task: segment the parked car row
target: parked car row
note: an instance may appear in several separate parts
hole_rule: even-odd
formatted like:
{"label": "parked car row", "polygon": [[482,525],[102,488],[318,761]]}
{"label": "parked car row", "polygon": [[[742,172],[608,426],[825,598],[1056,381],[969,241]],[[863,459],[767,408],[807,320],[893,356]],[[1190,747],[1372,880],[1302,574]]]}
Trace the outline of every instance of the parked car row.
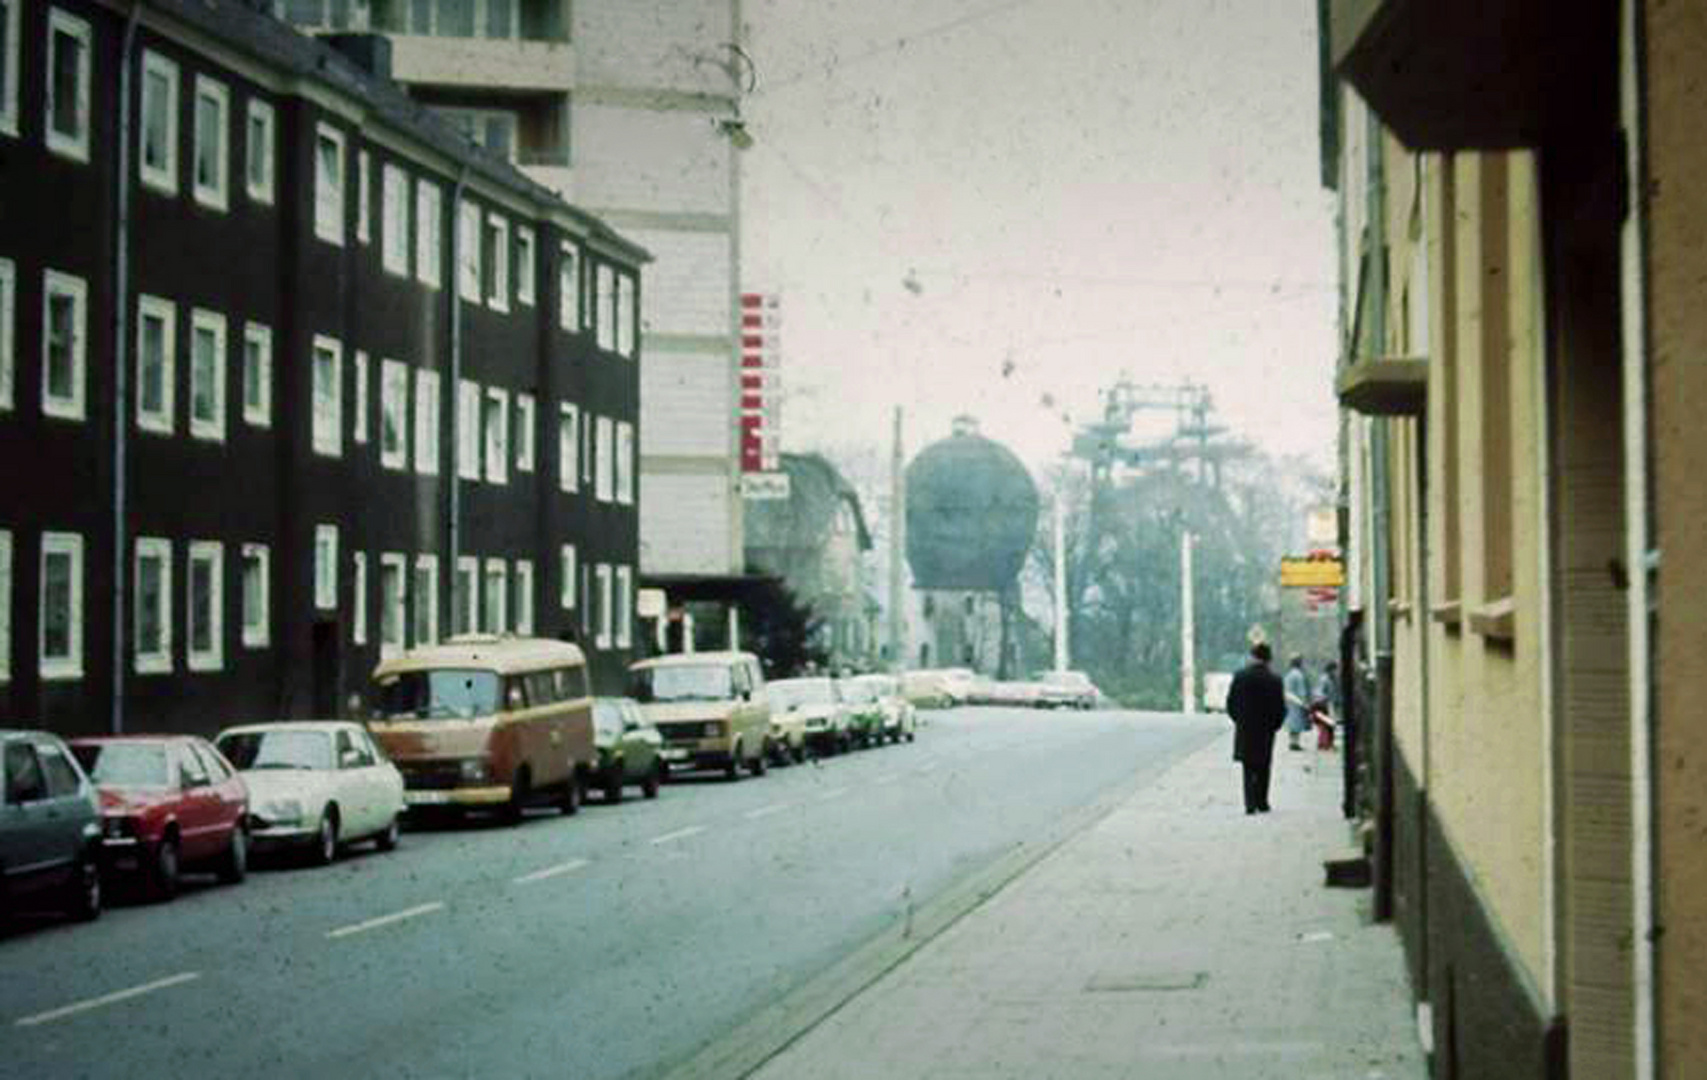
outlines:
{"label": "parked car row", "polygon": [[998,680],[979,675],[966,668],[911,670],[900,677],[904,697],[918,708],[942,708],[971,704],[1024,707],[1092,709],[1103,701],[1101,693],[1087,675],[1078,671],[1051,671],[1040,674],[1032,681]]}

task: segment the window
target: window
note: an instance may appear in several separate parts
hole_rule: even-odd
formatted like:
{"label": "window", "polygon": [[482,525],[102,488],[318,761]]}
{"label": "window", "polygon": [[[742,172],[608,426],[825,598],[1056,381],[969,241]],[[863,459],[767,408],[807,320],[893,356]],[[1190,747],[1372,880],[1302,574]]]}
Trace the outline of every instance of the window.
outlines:
{"label": "window", "polygon": [[479,566],[478,559],[473,556],[458,556],[453,592],[453,618],[457,634],[472,633],[476,628],[475,614],[478,604],[478,584]]}
{"label": "window", "polygon": [[134,559],[134,592],[133,669],[140,674],[170,672],[173,666],[171,632],[172,554],[170,541],[162,538],[138,537],[135,542]]}
{"label": "window", "polygon": [[[321,123],[317,128],[315,150],[315,235],[321,240],[341,246],[345,243],[345,140],[342,132]],[[365,228],[367,217],[365,204],[358,218],[358,228]],[[365,202],[367,187],[363,182],[357,196]]]}
{"label": "window", "polygon": [[315,530],[314,599],[316,610],[335,611],[338,603],[337,570],[339,531],[337,526],[332,524],[318,524]]}
{"label": "window", "polygon": [[269,580],[270,552],[266,544],[246,543],[241,548],[242,569],[241,586],[241,640],[244,647],[254,648],[265,647],[269,642],[270,628]]}
{"label": "window", "polygon": [[507,578],[507,567],[505,561],[499,558],[488,558],[485,565],[484,589],[481,627],[486,633],[501,634],[508,629],[506,618]]}
{"label": "window", "polygon": [[171,302],[155,296],[141,295],[138,299],[135,396],[137,425],[142,430],[171,435],[174,429],[175,309]]}
{"label": "window", "polygon": [[[357,154],[357,221],[356,225],[358,242],[363,245],[371,243],[371,154],[366,150],[359,150]],[[341,224],[339,230],[341,236],[342,229]]]}
{"label": "window", "polygon": [[477,303],[482,299],[481,250],[481,215],[479,207],[472,202],[462,201],[459,206],[458,260],[459,264],[459,291],[463,299]]}
{"label": "window", "polygon": [[[12,533],[8,530],[0,530],[0,686],[10,681],[11,644],[10,637],[11,624],[12,572]],[[5,14],[0,11],[0,18]]]}
{"label": "window", "polygon": [[519,305],[534,306],[536,299],[535,233],[530,227],[518,224],[516,228],[516,295]]}
{"label": "window", "polygon": [[534,568],[531,560],[516,560],[514,571],[514,628],[517,635],[532,636],[534,629]]}
{"label": "window", "polygon": [[566,610],[571,610],[576,606],[577,582],[577,552],[575,544],[567,543],[560,547],[560,571],[561,575],[560,594],[560,606]]}
{"label": "window", "polygon": [[42,413],[64,419],[81,420],[85,418],[86,284],[83,279],[56,271],[44,271],[44,307],[42,345]]}
{"label": "window", "polygon": [[632,505],[634,501],[634,449],[633,426],[626,422],[617,422],[615,430],[614,464],[617,502],[623,505]]}
{"label": "window", "polygon": [[188,599],[188,666],[193,671],[219,670],[223,664],[223,549],[218,541],[192,541],[189,546]]}
{"label": "window", "polygon": [[420,554],[416,559],[413,595],[413,636],[415,646],[436,643],[438,639],[438,556],[431,554]]}
{"label": "window", "polygon": [[441,405],[439,373],[428,370],[416,370],[415,429],[415,470],[422,475],[437,476],[439,468],[439,438]]}
{"label": "window", "polygon": [[270,205],[274,202],[275,150],[275,116],[273,107],[267,102],[251,98],[248,103],[245,143],[245,186],[249,198],[256,203]]}
{"label": "window", "polygon": [[508,417],[509,403],[507,391],[493,387],[486,390],[484,422],[485,438],[485,476],[488,482],[501,484],[507,482],[508,453]]}
{"label": "window", "polygon": [[578,250],[572,245],[566,243],[561,246],[558,278],[559,298],[559,324],[565,331],[578,332],[580,319],[580,287]]}
{"label": "window", "polygon": [[634,359],[637,353],[636,298],[637,282],[633,275],[623,274],[618,277],[616,316],[616,352],[625,358]]}
{"label": "window", "polygon": [[602,563],[597,565],[595,575],[598,591],[598,626],[596,640],[597,648],[609,648],[612,640],[612,569],[610,565]]}
{"label": "window", "polygon": [[366,31],[369,27],[368,4],[363,0],[283,0],[274,8],[281,18],[301,26],[341,31]]}
{"label": "window", "polygon": [[[7,259],[0,259],[0,410],[8,410],[14,407],[15,336],[16,274],[14,262]],[[15,10],[16,0],[0,0],[0,5],[11,4]],[[0,19],[5,18],[5,12],[0,10]]]}
{"label": "window", "polygon": [[177,194],[177,184],[179,71],[174,62],[152,51],[144,51],[142,61],[140,154],[138,164],[140,180],[146,185],[168,194]]}
{"label": "window", "polygon": [[535,456],[535,423],[536,409],[533,395],[519,391],[515,397],[515,422],[514,439],[517,471],[530,473],[534,470]]}
{"label": "window", "polygon": [[403,362],[384,358],[381,367],[381,463],[387,468],[404,471],[408,466],[408,429],[409,369]]}
{"label": "window", "polygon": [[270,428],[271,414],[271,383],[272,335],[269,327],[249,321],[244,329],[243,378],[243,419],[255,427]]}
{"label": "window", "polygon": [[406,573],[406,558],[402,553],[388,553],[381,554],[380,581],[380,632],[381,656],[390,656],[405,647]]}
{"label": "window", "polygon": [[358,444],[366,444],[368,440],[369,392],[369,358],[366,351],[357,349],[354,354],[353,361],[354,394],[353,399],[354,420],[352,436],[354,442]]}
{"label": "window", "polygon": [[462,479],[477,480],[481,474],[480,454],[481,450],[480,431],[481,392],[478,384],[468,380],[460,380],[458,390],[458,474]]}
{"label": "window", "polygon": [[596,472],[595,495],[600,502],[608,502],[612,500],[614,492],[613,461],[613,426],[610,418],[601,416],[594,419]]}
{"label": "window", "polygon": [[415,272],[419,281],[433,288],[440,287],[442,279],[442,253],[441,249],[442,221],[441,193],[437,185],[425,179],[416,179],[416,223]]}
{"label": "window", "polygon": [[191,437],[223,443],[225,438],[226,386],[226,320],[222,314],[197,308],[191,314],[190,431]]}
{"label": "window", "polygon": [[0,0],[0,134],[16,136],[18,132],[18,117],[19,15],[21,0]]}
{"label": "window", "polygon": [[366,645],[368,640],[367,621],[367,560],[365,552],[357,551],[352,554],[352,640],[355,645]]}
{"label": "window", "polygon": [[449,125],[470,142],[505,161],[516,161],[520,115],[513,110],[442,106],[433,106],[432,111],[445,119]]}
{"label": "window", "polygon": [[615,568],[615,645],[620,648],[631,647],[632,637],[633,571],[631,566],[622,565]]}
{"label": "window", "polygon": [[579,411],[577,406],[563,402],[560,406],[559,437],[559,487],[566,492],[578,491],[579,467]]}
{"label": "window", "polygon": [[194,119],[193,192],[196,202],[221,212],[228,208],[229,150],[229,94],[223,83],[198,74],[195,86]]}
{"label": "window", "polygon": [[90,47],[90,27],[87,22],[56,8],[49,11],[46,74],[46,145],[50,151],[86,163],[89,157],[91,60]]}
{"label": "window", "polygon": [[608,264],[599,262],[596,271],[595,301],[592,315],[598,348],[607,351],[614,351],[616,346],[615,327],[616,286],[614,268]]}
{"label": "window", "polygon": [[337,457],[341,455],[342,426],[341,387],[341,342],[324,335],[315,335],[312,350],[312,450],[322,456]]}
{"label": "window", "polygon": [[83,540],[79,534],[48,532],[42,535],[40,586],[40,635],[39,672],[43,679],[73,679],[82,677],[82,568]]}
{"label": "window", "polygon": [[487,296],[488,306],[495,311],[507,312],[509,308],[510,251],[509,240],[509,221],[497,213],[488,213],[484,234],[484,263],[488,267]]}
{"label": "window", "polygon": [[386,272],[406,278],[409,274],[409,186],[407,174],[397,166],[387,163],[382,170],[382,263]]}

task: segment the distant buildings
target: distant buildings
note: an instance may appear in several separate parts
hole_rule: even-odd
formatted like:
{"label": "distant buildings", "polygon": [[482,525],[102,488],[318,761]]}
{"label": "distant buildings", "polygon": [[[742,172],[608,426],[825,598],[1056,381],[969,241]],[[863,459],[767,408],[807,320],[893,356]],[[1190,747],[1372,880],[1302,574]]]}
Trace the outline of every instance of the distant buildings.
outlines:
{"label": "distant buildings", "polygon": [[599,682],[614,683],[631,649],[637,532],[641,248],[467,142],[353,61],[241,3],[153,0],[121,9],[93,0],[0,1],[0,461],[0,714],[70,732],[152,729],[209,731],[238,718],[341,714],[383,653],[471,629],[576,637],[589,648]]}

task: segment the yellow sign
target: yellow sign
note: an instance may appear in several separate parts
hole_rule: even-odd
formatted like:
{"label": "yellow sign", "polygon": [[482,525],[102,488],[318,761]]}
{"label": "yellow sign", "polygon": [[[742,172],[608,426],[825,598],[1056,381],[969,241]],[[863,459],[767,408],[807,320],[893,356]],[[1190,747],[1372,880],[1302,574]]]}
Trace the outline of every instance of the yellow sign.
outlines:
{"label": "yellow sign", "polygon": [[1327,588],[1344,586],[1344,563],[1338,559],[1282,557],[1280,583],[1282,587]]}

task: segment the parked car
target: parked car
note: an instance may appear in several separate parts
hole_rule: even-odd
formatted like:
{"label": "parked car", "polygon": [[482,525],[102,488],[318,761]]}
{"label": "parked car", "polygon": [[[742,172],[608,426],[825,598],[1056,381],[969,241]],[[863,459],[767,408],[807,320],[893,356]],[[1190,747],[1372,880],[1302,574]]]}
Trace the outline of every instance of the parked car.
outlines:
{"label": "parked car", "polygon": [[0,807],[0,918],[19,905],[43,901],[81,920],[94,920],[102,911],[101,851],[101,817],[95,787],[64,743],[55,735],[39,731],[0,729],[0,759],[5,777]]}
{"label": "parked car", "polygon": [[585,658],[578,646],[552,640],[471,634],[454,637],[442,644],[416,648],[381,662],[374,673],[375,705],[368,729],[404,778],[406,804],[411,808],[494,809],[512,824],[519,824],[527,807],[547,797],[566,815],[578,811],[584,778],[595,765],[592,712]]}
{"label": "parked car", "polygon": [[902,694],[901,681],[896,676],[884,674],[869,674],[856,677],[850,682],[871,688],[876,697],[882,712],[882,737],[892,742],[914,741],[917,723],[916,709]]}
{"label": "parked car", "polygon": [[942,672],[933,670],[916,670],[903,673],[900,678],[901,691],[906,701],[916,708],[936,709],[949,707],[954,701],[946,678]]}
{"label": "parked car", "polygon": [[1044,672],[1037,677],[1038,689],[1038,704],[1043,707],[1089,709],[1095,708],[1101,694],[1085,672],[1068,670]]}
{"label": "parked car", "polygon": [[991,680],[981,699],[983,703],[997,706],[1030,708],[1039,705],[1041,688],[1037,682],[1017,680]]}
{"label": "parked car", "polygon": [[594,700],[594,737],[598,763],[589,778],[589,786],[600,788],[607,803],[621,802],[624,786],[637,784],[646,798],[656,798],[664,773],[664,764],[661,756],[662,738],[656,727],[646,720],[638,705],[632,699],[604,697]]}
{"label": "parked car", "polygon": [[399,820],[404,810],[404,782],[399,770],[379,751],[363,727],[346,721],[293,721],[237,726],[220,733],[215,747],[238,769],[250,791],[250,841],[256,850],[298,850],[322,866],[333,861],[342,845],[372,839],[380,851],[391,851],[399,841]]}
{"label": "parked car", "polygon": [[940,673],[945,691],[949,697],[951,705],[971,704],[979,683],[987,681],[967,667],[945,668]]}
{"label": "parked car", "polygon": [[710,652],[661,656],[637,662],[630,667],[630,693],[663,737],[663,758],[670,775],[695,769],[720,770],[730,781],[739,780],[743,766],[755,776],[763,776],[768,766],[771,709],[764,677],[758,659],[748,652]]}
{"label": "parked car", "polygon": [[846,751],[851,745],[847,705],[843,701],[835,680],[824,675],[777,680],[769,685],[773,710],[786,713],[797,718],[801,722],[806,747],[816,755],[825,756]]}
{"label": "parked car", "polygon": [[138,875],[154,898],[168,900],[178,894],[181,872],[190,868],[213,870],[225,883],[240,883],[247,874],[249,797],[246,784],[223,756],[202,738],[184,735],[140,735],[79,738],[70,743],[73,753],[98,788],[102,817],[104,872],[115,875]]}
{"label": "parked car", "polygon": [[776,682],[768,683],[767,692],[771,706],[770,719],[770,755],[773,766],[804,762],[808,753],[806,720],[800,711],[783,707],[775,690]]}
{"label": "parked car", "polygon": [[838,680],[838,688],[848,711],[848,727],[851,741],[861,748],[882,743],[884,732],[884,712],[879,689],[868,681],[862,681],[857,677],[849,677]]}

